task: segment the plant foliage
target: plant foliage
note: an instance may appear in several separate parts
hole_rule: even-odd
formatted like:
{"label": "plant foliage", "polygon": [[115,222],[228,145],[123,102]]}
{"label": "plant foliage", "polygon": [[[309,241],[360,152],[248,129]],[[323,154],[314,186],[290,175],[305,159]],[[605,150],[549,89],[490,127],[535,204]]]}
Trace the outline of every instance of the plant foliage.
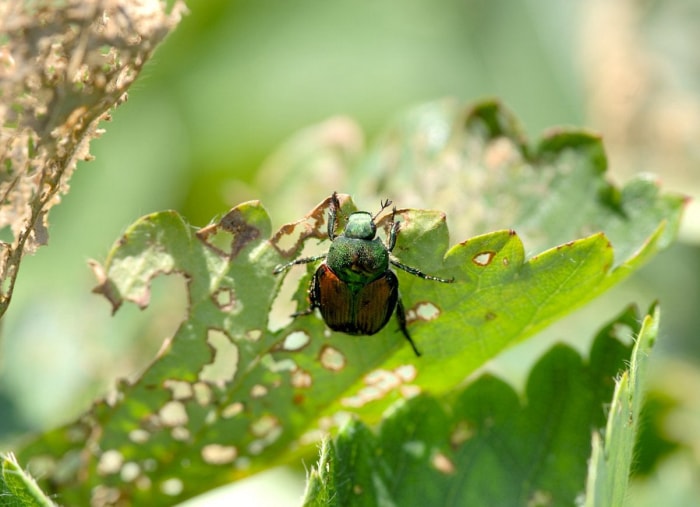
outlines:
{"label": "plant foliage", "polygon": [[[443,212],[402,208],[396,214],[402,225],[394,253],[402,262],[438,276],[455,277],[455,284],[437,284],[398,272],[411,334],[424,355],[417,360],[392,323],[373,337],[353,337],[330,332],[316,315],[291,320],[274,309],[291,297],[299,309],[306,308],[306,287],[315,266],[309,266],[299,283],[290,281],[294,296],[280,292],[284,279],[273,274],[274,267],[300,256],[308,247],[326,248],[327,198],[302,219],[273,231],[268,213],[257,200],[240,204],[211,226],[196,230],[174,211],[159,212],[140,219],[117,241],[104,264],[92,264],[99,281],[96,291],[106,297],[116,311],[125,301],[147,307],[153,278],[167,274],[185,277],[189,307],[178,330],[138,380],[120,383],[114,392],[74,422],[40,436],[21,450],[20,457],[65,503],[125,503],[168,505],[307,453],[322,435],[356,415],[369,424],[380,420],[387,407],[423,392],[446,397],[470,374],[507,347],[520,342],[617,283],[675,237],[684,200],[660,194],[655,184],[641,178],[618,190],[604,180],[605,158],[599,139],[582,132],[557,132],[532,149],[525,144],[508,112],[489,101],[469,110],[432,104],[401,117],[358,166],[358,174],[401,146],[402,163],[387,164],[387,175],[400,166],[404,183],[446,164],[451,168],[452,189],[435,190],[435,204],[460,218],[454,205],[465,205],[460,193],[467,178],[487,182],[478,200],[467,203],[483,210],[480,228],[507,222],[515,227],[480,234],[452,245]],[[552,356],[574,371],[585,371],[580,359],[558,348]],[[494,379],[482,381],[480,389],[504,392],[508,387]],[[341,195],[342,216],[356,209],[348,195]],[[569,414],[562,408],[562,424],[578,423],[579,411]],[[426,152],[426,144],[416,145],[416,139],[438,139]],[[570,479],[584,486],[581,470]],[[434,403],[421,396],[412,404]],[[542,488],[548,487],[549,476],[543,472]],[[386,215],[377,222],[386,233]],[[456,219],[454,230],[468,230]],[[573,385],[572,396],[583,390]]]}

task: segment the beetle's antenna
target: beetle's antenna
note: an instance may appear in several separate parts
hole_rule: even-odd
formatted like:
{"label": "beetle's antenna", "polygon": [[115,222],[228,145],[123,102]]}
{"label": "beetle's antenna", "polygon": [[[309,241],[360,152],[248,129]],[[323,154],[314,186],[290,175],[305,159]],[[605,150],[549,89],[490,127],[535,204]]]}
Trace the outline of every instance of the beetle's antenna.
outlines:
{"label": "beetle's antenna", "polygon": [[380,201],[380,210],[374,215],[372,219],[374,220],[387,208],[392,204],[392,200],[387,199],[383,201]]}

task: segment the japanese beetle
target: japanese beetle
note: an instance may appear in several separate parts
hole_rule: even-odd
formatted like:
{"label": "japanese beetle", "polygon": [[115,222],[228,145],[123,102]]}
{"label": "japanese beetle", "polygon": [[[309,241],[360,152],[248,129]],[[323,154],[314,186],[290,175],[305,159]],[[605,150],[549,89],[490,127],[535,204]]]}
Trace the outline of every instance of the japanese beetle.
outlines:
{"label": "japanese beetle", "polygon": [[344,231],[336,236],[336,220],[340,207],[336,191],[330,198],[328,220],[328,237],[332,242],[327,254],[298,259],[275,268],[274,273],[278,274],[294,265],[310,263],[322,259],[326,259],[315,272],[308,290],[310,305],[306,310],[295,313],[293,317],[308,315],[318,308],[326,324],[333,330],[352,335],[372,335],[383,329],[394,311],[401,331],[417,356],[421,355],[407,330],[405,310],[398,292],[398,278],[390,268],[390,264],[422,279],[451,283],[455,279],[445,279],[426,274],[415,268],[403,264],[391,256],[401,226],[395,219],[396,207],[392,211],[388,241],[386,245],[377,237],[375,220],[379,214],[392,203],[388,200],[382,202],[380,211],[374,215],[364,211],[352,213],[348,218]]}

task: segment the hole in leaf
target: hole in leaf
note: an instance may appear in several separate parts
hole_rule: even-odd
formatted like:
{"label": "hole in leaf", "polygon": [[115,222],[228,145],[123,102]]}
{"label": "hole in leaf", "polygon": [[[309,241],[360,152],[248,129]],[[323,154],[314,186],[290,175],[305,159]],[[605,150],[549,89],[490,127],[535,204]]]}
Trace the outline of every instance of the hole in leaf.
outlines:
{"label": "hole in leaf", "polygon": [[207,335],[207,342],[212,350],[212,362],[203,366],[198,377],[202,381],[223,387],[228,382],[232,381],[237,370],[239,356],[237,347],[231,340],[228,335],[221,331],[216,329],[209,329]]}
{"label": "hole in leaf", "polygon": [[437,470],[447,475],[452,475],[455,471],[455,466],[453,462],[444,454],[440,452],[436,452],[432,457],[431,462],[432,466]]}
{"label": "hole in leaf", "polygon": [[121,469],[123,462],[123,456],[118,450],[108,450],[102,454],[98,463],[97,468],[98,473],[102,475],[115,474]]}
{"label": "hole in leaf", "polygon": [[198,382],[193,385],[194,391],[194,397],[197,402],[200,406],[207,406],[212,402],[213,396],[211,388],[209,385],[203,382]]}
{"label": "hole in leaf", "polygon": [[402,385],[399,389],[399,391],[404,398],[408,399],[417,396],[421,393],[421,388],[416,385]]}
{"label": "hole in leaf", "polygon": [[160,488],[163,493],[169,496],[176,496],[180,494],[183,489],[183,485],[181,480],[177,478],[172,478],[166,480],[162,482]]}
{"label": "hole in leaf", "polygon": [[127,462],[122,467],[120,476],[122,481],[126,482],[130,482],[136,479],[139,475],[141,471],[139,465],[134,462]]}
{"label": "hole in leaf", "polygon": [[412,397],[419,393],[420,389],[416,386],[405,385],[406,382],[413,381],[417,375],[417,371],[413,365],[403,365],[398,367],[393,371],[379,369],[371,372],[365,376],[363,380],[366,386],[360,389],[356,395],[344,398],[340,401],[342,405],[355,408],[360,407],[368,403],[382,398],[392,391],[398,388],[404,397]]}
{"label": "hole in leaf", "polygon": [[411,382],[416,379],[417,373],[416,366],[408,364],[410,365],[404,365],[397,367],[393,372],[399,377],[402,382]]}
{"label": "hole in leaf", "polygon": [[345,366],[346,358],[339,350],[327,345],[322,347],[319,357],[322,366],[331,371],[341,371]]}
{"label": "hole in leaf", "polygon": [[212,409],[207,412],[207,413],[205,417],[205,424],[209,425],[213,425],[217,420],[218,418],[218,414],[216,410]]}
{"label": "hole in leaf", "polygon": [[476,254],[471,260],[477,265],[482,266],[486,266],[490,264],[497,252],[491,251],[487,251]]}
{"label": "hole in leaf", "polygon": [[178,401],[172,401],[165,404],[158,413],[160,421],[163,425],[168,427],[183,426],[187,424],[188,418],[184,404]]}
{"label": "hole in leaf", "polygon": [[240,313],[242,306],[236,297],[235,292],[232,287],[223,287],[212,294],[212,298],[216,306],[221,310],[227,313],[235,314]]}
{"label": "hole in leaf", "polygon": [[163,386],[171,391],[173,400],[182,400],[191,398],[193,393],[192,387],[190,383],[183,381],[171,379],[168,379],[163,382]]}
{"label": "hole in leaf", "polygon": [[293,371],[297,366],[295,362],[291,359],[287,358],[276,361],[274,357],[270,354],[266,354],[261,360],[262,364],[272,372]]}
{"label": "hole in leaf", "polygon": [[268,446],[278,439],[282,432],[282,428],[276,418],[270,415],[264,415],[252,424],[250,428],[253,435],[260,438],[250,443],[248,447],[248,452],[253,455],[258,455]]}
{"label": "hole in leaf", "polygon": [[[307,267],[301,266],[295,266],[287,271],[277,294],[272,303],[269,315],[268,328],[271,332],[275,332],[289,325],[293,319],[291,315],[296,311],[297,303],[294,298],[298,291],[306,291],[309,282],[303,283],[302,280],[307,273]],[[283,276],[281,273],[278,277]]]}
{"label": "hole in leaf", "polygon": [[415,306],[414,310],[416,317],[422,320],[427,321],[433,320],[437,318],[440,314],[440,310],[433,304],[429,302],[422,302]]}
{"label": "hole in leaf", "polygon": [[274,416],[270,415],[264,415],[256,421],[251,424],[250,429],[253,434],[257,437],[267,436],[273,429],[279,425],[278,420]]}
{"label": "hole in leaf", "polygon": [[190,437],[190,432],[188,428],[181,426],[176,426],[171,431],[171,436],[174,440],[179,441],[187,441]]}
{"label": "hole in leaf", "polygon": [[266,386],[260,384],[256,384],[251,388],[250,395],[253,398],[260,398],[265,396],[268,392],[268,390]]}
{"label": "hole in leaf", "polygon": [[258,329],[251,329],[246,332],[244,336],[249,341],[253,342],[258,341],[261,337],[262,335],[262,331]]}
{"label": "hole in leaf", "polygon": [[243,411],[244,405],[239,402],[235,402],[225,407],[222,411],[221,416],[226,419],[231,418],[239,414]]}
{"label": "hole in leaf", "polygon": [[140,444],[146,443],[150,437],[150,433],[143,429],[133,429],[129,434],[129,438],[133,443]]}
{"label": "hole in leaf", "polygon": [[310,224],[303,222],[299,223],[292,223],[283,225],[272,240],[274,246],[284,257],[290,257],[299,246],[304,239],[309,236],[310,230]]}
{"label": "hole in leaf", "polygon": [[365,384],[373,386],[382,391],[388,391],[398,386],[401,382],[399,377],[388,371],[379,369],[371,372],[364,377]]}
{"label": "hole in leaf", "polygon": [[218,444],[209,444],[202,448],[201,453],[203,460],[208,463],[214,465],[221,465],[233,462],[237,456],[237,449],[232,446],[225,446]]}
{"label": "hole in leaf", "polygon": [[310,341],[310,337],[309,334],[303,331],[294,331],[285,337],[282,346],[283,350],[290,351],[296,351],[301,349],[307,345]]}
{"label": "hole in leaf", "polygon": [[91,491],[91,505],[116,505],[119,501],[121,495],[118,489],[102,485],[98,485]]}
{"label": "hole in leaf", "polygon": [[291,385],[296,388],[307,388],[311,387],[313,381],[311,375],[306,371],[300,368],[297,368],[292,372],[291,377]]}

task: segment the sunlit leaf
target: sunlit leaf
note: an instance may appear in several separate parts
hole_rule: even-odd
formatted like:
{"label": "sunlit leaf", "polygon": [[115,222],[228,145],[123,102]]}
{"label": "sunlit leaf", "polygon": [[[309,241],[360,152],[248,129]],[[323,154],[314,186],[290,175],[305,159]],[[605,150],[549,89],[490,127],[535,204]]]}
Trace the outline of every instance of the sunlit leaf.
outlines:
{"label": "sunlit leaf", "polygon": [[[151,280],[160,275],[182,276],[187,281],[188,309],[176,334],[165,342],[158,356],[134,384],[123,383],[76,422],[44,434],[21,451],[21,457],[68,503],[109,503],[106,499],[124,499],[135,504],[168,505],[308,452],[321,435],[340,426],[354,412],[368,422],[378,421],[391,403],[427,390],[434,396],[451,392],[472,372],[506,348],[521,341],[612,286],[671,241],[676,232],[683,200],[661,195],[654,184],[638,180],[619,190],[603,181],[604,157],[599,141],[583,133],[561,133],[542,142],[540,148],[530,150],[509,124],[511,118],[498,106],[487,102],[466,115],[457,107],[450,114],[462,120],[443,125],[445,144],[431,145],[430,154],[452,169],[452,192],[459,197],[464,178],[491,181],[477,204],[485,212],[483,224],[501,223],[501,229],[472,237],[449,235],[444,212],[409,209],[395,196],[401,228],[393,254],[402,262],[435,276],[454,277],[456,283],[442,284],[399,272],[400,291],[407,310],[408,328],[423,356],[417,359],[392,320],[380,333],[368,338],[331,333],[316,314],[290,320],[289,313],[307,308],[306,287],[316,265],[292,268],[292,275],[273,275],[274,268],[311,250],[326,251],[327,198],[304,218],[273,233],[267,212],[258,201],[243,203],[210,226],[197,231],[175,212],[159,212],[137,221],[114,246],[104,265],[92,264],[99,281],[96,291],[108,298],[116,311],[126,300],[144,308],[149,302]],[[493,143],[508,143],[521,159],[496,166],[474,155],[496,149]],[[422,125],[419,121],[406,137],[404,170],[410,171],[422,148],[412,146]],[[436,191],[432,206],[458,215],[446,193]],[[366,156],[369,165],[377,152],[392,148],[402,138],[391,135]],[[356,205],[343,194],[339,230]],[[383,237],[389,221],[387,211],[377,221]],[[430,141],[434,126],[427,120],[424,135]],[[493,201],[499,195],[506,206]]]}

